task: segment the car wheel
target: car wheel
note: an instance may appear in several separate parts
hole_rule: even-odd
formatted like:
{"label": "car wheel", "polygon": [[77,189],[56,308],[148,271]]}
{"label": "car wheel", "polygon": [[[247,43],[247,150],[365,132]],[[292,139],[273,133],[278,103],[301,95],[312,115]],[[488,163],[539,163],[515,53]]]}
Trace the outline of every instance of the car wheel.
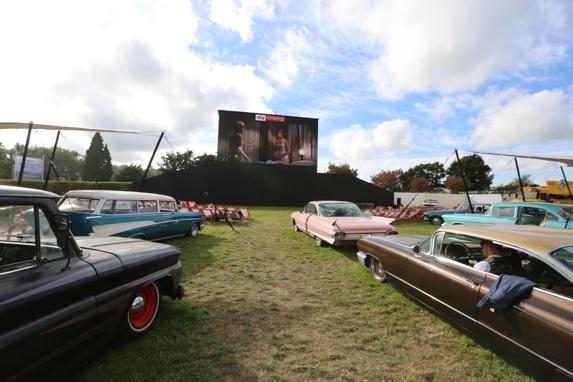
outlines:
{"label": "car wheel", "polygon": [[199,225],[195,223],[194,223],[189,230],[189,231],[188,235],[192,237],[196,237],[198,235],[199,231]]}
{"label": "car wheel", "polygon": [[379,282],[382,283],[386,281],[386,276],[384,268],[381,261],[378,258],[370,256],[370,267],[371,273],[374,279]]}
{"label": "car wheel", "polygon": [[299,230],[298,226],[297,226],[295,221],[293,220],[294,231],[297,232],[299,232]]}
{"label": "car wheel", "polygon": [[315,242],[316,246],[321,247],[325,246],[325,242],[320,238],[317,236],[315,236]]}
{"label": "car wheel", "polygon": [[139,290],[133,298],[131,299],[123,320],[120,334],[123,339],[132,339],[141,336],[150,330],[155,321],[159,306],[161,296],[158,288],[155,283],[149,283]]}
{"label": "car wheel", "polygon": [[443,219],[442,218],[438,216],[435,216],[431,218],[431,220],[432,224],[437,225],[441,225],[443,223]]}

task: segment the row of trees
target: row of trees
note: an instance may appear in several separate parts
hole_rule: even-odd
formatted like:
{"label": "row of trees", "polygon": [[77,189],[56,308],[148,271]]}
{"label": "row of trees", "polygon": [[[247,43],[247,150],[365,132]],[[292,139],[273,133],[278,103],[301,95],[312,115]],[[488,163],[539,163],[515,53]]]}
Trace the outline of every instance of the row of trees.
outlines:
{"label": "row of trees", "polygon": [[[454,160],[447,169],[441,162],[422,163],[406,170],[399,169],[395,170],[383,170],[371,177],[371,181],[378,186],[393,191],[411,191],[415,192],[436,191],[447,189],[453,192],[459,192],[464,190],[463,180],[458,163]],[[493,180],[492,169],[486,164],[480,156],[475,154],[461,158],[461,163],[466,179],[468,189],[478,191],[490,190]],[[357,169],[353,169],[347,164],[338,165],[334,163],[329,163],[327,172],[334,174],[344,174],[354,176],[358,175]]]}
{"label": "row of trees", "polygon": [[[99,133],[95,133],[85,154],[82,155],[76,151],[62,148],[57,149],[54,163],[60,177],[67,180],[106,181],[112,180],[130,182],[141,180],[145,171],[141,165],[134,164],[117,166],[113,165],[111,155],[108,147]],[[183,152],[172,151],[161,157],[159,169],[150,169],[150,176],[187,169],[192,166],[212,163],[216,161],[216,156],[211,154],[194,155],[193,151],[189,150]],[[12,166],[15,155],[23,152],[25,145],[17,144],[11,149],[6,148],[0,142],[0,179],[8,179],[12,177]],[[30,147],[28,151],[28,157],[39,157],[50,158],[52,148],[44,147]],[[46,175],[49,164],[46,159],[44,173]]]}
{"label": "row of trees", "polygon": [[[450,164],[447,170],[441,162],[423,163],[415,166],[405,171],[401,170],[391,170],[387,171],[383,170],[371,177],[372,183],[392,191],[412,191],[416,192],[433,191],[448,189],[453,192],[459,192],[464,190],[464,185],[459,164],[455,161]],[[493,176],[490,168],[479,155],[473,154],[460,159],[466,179],[468,189],[478,191],[482,191],[489,190],[493,181]]]}

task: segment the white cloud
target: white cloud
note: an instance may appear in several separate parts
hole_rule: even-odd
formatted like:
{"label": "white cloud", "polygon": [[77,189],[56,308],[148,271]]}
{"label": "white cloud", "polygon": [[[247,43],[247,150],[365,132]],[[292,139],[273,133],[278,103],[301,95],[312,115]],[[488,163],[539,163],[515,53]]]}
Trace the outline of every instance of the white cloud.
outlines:
{"label": "white cloud", "polygon": [[274,14],[274,6],[270,1],[264,0],[211,0],[210,20],[225,29],[238,33],[243,43],[250,41],[253,37],[253,18],[259,18],[267,20],[272,18]]}
{"label": "white cloud", "polygon": [[422,102],[418,102],[414,104],[416,108],[425,114],[434,121],[441,122],[455,116],[458,110],[467,111],[475,109],[481,104],[481,98],[468,94],[457,94],[455,95],[449,95],[437,97],[426,103]]}
{"label": "white cloud", "polygon": [[532,143],[540,143],[552,140],[570,140],[573,135],[573,105],[570,97],[560,89],[550,90],[545,90],[535,93],[526,93],[513,88],[500,91],[494,91],[486,96],[484,107],[474,121],[476,126],[472,140],[478,148],[510,146],[515,144]]}
{"label": "white cloud", "polygon": [[284,87],[288,87],[298,74],[300,65],[306,61],[305,55],[309,52],[310,47],[306,35],[303,31],[295,30],[290,29],[285,32],[282,39],[280,39],[272,50],[266,62],[262,64],[263,69],[270,79],[277,82]]}
{"label": "white cloud", "polygon": [[[188,46],[197,42],[195,36],[197,21],[189,1],[114,1],[82,2],[74,0],[62,0],[50,2],[24,0],[19,2],[0,3],[0,44],[3,50],[3,58],[0,62],[0,106],[0,121],[35,121],[39,123],[161,131],[165,128],[173,144],[181,148],[192,143],[198,131],[217,128],[217,108],[246,110],[270,111],[266,103],[272,96],[272,85],[256,75],[253,66],[211,63],[189,50]],[[153,138],[116,135],[108,141],[114,161],[138,160],[143,152],[147,158],[154,144]],[[0,131],[2,143],[9,146],[22,138],[17,135]],[[87,147],[88,137],[78,135],[77,147]],[[197,150],[215,152],[214,139],[211,147]],[[27,28],[21,21],[26,20]]]}
{"label": "white cloud", "polygon": [[384,122],[371,129],[366,129],[358,125],[353,125],[348,128],[335,132],[331,139],[331,150],[337,159],[345,161],[360,160],[364,160],[382,156],[387,153],[408,151],[411,147],[412,138],[410,133],[412,128],[408,120],[399,119]]}
{"label": "white cloud", "polygon": [[349,2],[344,0],[330,2],[329,11],[330,19],[342,30],[350,29],[362,33],[354,40],[366,42],[377,57],[371,65],[369,74],[380,96],[387,99],[399,99],[408,93],[434,91],[449,93],[472,90],[499,73],[526,71],[530,68],[562,61],[566,56],[566,49],[571,31],[570,17],[573,9],[571,3],[545,0],[529,1],[525,7],[521,0],[498,1],[494,0],[435,0],[431,1],[367,0]]}

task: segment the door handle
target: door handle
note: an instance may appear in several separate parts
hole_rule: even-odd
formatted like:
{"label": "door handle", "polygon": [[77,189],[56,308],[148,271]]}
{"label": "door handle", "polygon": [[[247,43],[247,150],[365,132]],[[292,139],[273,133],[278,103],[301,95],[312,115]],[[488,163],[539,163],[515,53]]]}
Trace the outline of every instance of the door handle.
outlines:
{"label": "door handle", "polygon": [[474,289],[480,286],[481,285],[481,281],[477,281],[469,278],[464,278],[464,280],[472,285],[472,289]]}

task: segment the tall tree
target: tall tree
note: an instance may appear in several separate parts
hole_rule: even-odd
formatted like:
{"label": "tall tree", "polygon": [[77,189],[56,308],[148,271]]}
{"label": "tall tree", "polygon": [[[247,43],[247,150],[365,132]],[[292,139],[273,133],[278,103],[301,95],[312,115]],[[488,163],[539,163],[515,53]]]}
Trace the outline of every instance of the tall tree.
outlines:
{"label": "tall tree", "polygon": [[144,171],[141,165],[129,164],[131,165],[126,165],[120,166],[118,172],[114,177],[116,181],[125,182],[130,182],[141,181],[142,177],[143,177]]}
{"label": "tall tree", "polygon": [[197,165],[207,165],[216,162],[216,156],[212,154],[209,154],[205,153],[196,157],[195,156],[194,164]]}
{"label": "tall tree", "polygon": [[84,166],[82,173],[82,179],[90,181],[107,181],[111,179],[112,171],[111,157],[107,145],[104,145],[103,139],[97,131],[93,137],[89,147],[86,152]]}
{"label": "tall tree", "polygon": [[12,163],[9,150],[3,146],[1,142],[0,143],[0,179],[10,179],[12,176]]}
{"label": "tall tree", "polygon": [[431,185],[430,180],[424,177],[417,177],[413,178],[410,184],[409,190],[413,192],[423,192],[431,190]]}
{"label": "tall tree", "polygon": [[332,174],[339,174],[350,175],[356,177],[358,176],[358,170],[356,169],[351,168],[349,164],[343,163],[345,164],[338,165],[334,163],[329,163],[327,173]]}
{"label": "tall tree", "polygon": [[101,173],[102,179],[102,181],[107,181],[111,180],[113,172],[113,169],[111,157],[107,144],[104,145],[103,156],[103,161]]}
{"label": "tall tree", "polygon": [[189,149],[184,152],[172,151],[161,157],[160,170],[165,173],[175,172],[187,169],[195,165],[195,158],[192,150]]}
{"label": "tall tree", "polygon": [[446,180],[445,185],[445,187],[451,191],[453,193],[457,193],[464,190],[464,186],[462,177],[460,176],[454,176],[450,175]]}
{"label": "tall tree", "polygon": [[[475,154],[463,157],[460,161],[470,190],[480,191],[484,191],[489,189],[493,181],[493,176],[491,173],[491,167],[488,166],[479,155]],[[461,176],[461,174],[458,163],[454,160],[448,168],[447,173],[450,176]]]}
{"label": "tall tree", "polygon": [[443,179],[445,176],[445,170],[443,164],[439,162],[434,162],[432,163],[425,163],[419,164],[414,167],[407,170],[400,175],[399,180],[400,185],[403,190],[407,190],[411,188],[412,180],[416,178],[426,178],[429,182],[429,189],[436,190],[443,188]]}
{"label": "tall tree", "polygon": [[399,191],[400,187],[399,178],[402,173],[402,170],[390,170],[386,171],[382,169],[380,172],[372,176],[371,177],[371,182],[379,187],[384,188],[390,191]]}

